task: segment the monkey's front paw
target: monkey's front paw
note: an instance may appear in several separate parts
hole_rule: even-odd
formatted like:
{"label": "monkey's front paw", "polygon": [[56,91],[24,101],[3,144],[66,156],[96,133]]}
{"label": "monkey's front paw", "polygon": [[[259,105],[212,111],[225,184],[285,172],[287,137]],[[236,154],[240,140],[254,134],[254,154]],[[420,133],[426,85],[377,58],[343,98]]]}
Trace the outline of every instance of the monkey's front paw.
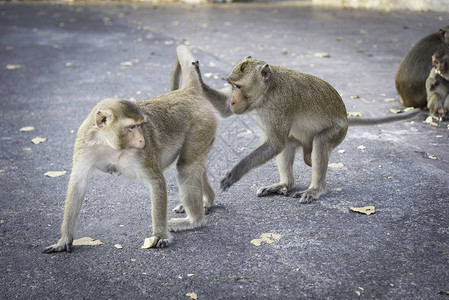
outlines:
{"label": "monkey's front paw", "polygon": [[261,197],[273,194],[277,194],[285,196],[288,196],[288,189],[286,185],[282,184],[275,184],[277,185],[272,185],[260,188],[256,193],[257,197]]}
{"label": "monkey's front paw", "polygon": [[69,252],[71,252],[72,245],[71,241],[70,243],[65,243],[61,244],[59,243],[51,245],[45,248],[42,252],[43,253],[47,254],[66,251]]}

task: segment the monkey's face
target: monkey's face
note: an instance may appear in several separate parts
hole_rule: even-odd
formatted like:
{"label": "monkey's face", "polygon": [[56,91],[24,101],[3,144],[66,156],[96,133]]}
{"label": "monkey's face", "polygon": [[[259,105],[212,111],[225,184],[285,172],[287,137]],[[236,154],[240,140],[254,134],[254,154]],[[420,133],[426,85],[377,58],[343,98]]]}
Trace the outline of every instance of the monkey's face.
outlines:
{"label": "monkey's face", "polygon": [[439,74],[445,74],[447,70],[447,64],[445,60],[443,59],[434,59],[433,66],[434,64],[435,71]]}
{"label": "monkey's face", "polygon": [[105,99],[102,103],[100,108],[96,113],[95,118],[97,130],[97,142],[106,145],[115,150],[120,151],[126,149],[142,149],[145,145],[145,140],[142,127],[144,123],[145,118],[135,103],[131,101],[121,100],[120,101]]}
{"label": "monkey's face", "polygon": [[267,68],[269,69],[268,65],[264,62],[252,59],[245,59],[244,61],[235,66],[231,74],[226,78],[232,87],[232,96],[230,105],[230,109],[236,114],[241,114],[247,111],[251,111],[258,106],[259,99],[262,99],[267,87]]}
{"label": "monkey's face", "polygon": [[243,86],[241,84],[230,81],[229,82],[232,87],[232,96],[230,104],[230,108],[234,114],[241,114],[248,110],[249,106],[248,98],[245,95],[243,90]]}
{"label": "monkey's face", "polygon": [[120,141],[122,149],[142,149],[145,145],[145,140],[143,132],[143,121],[126,120],[127,122],[119,126],[120,134],[121,136]]}

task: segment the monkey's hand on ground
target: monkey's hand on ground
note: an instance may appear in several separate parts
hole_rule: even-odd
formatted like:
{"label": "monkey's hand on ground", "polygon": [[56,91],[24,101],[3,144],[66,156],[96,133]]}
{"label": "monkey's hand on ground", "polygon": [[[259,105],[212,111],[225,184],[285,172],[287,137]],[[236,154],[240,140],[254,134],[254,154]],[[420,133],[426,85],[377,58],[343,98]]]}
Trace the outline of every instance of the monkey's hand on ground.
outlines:
{"label": "monkey's hand on ground", "polygon": [[72,244],[72,242],[59,242],[56,244],[54,244],[47,247],[41,252],[47,254],[53,253],[67,251],[67,252],[71,252]]}
{"label": "monkey's hand on ground", "polygon": [[278,183],[280,184],[275,184],[268,186],[263,187],[259,189],[256,193],[257,197],[261,197],[273,194],[277,194],[285,196],[289,196],[288,195],[289,190],[286,184]]}

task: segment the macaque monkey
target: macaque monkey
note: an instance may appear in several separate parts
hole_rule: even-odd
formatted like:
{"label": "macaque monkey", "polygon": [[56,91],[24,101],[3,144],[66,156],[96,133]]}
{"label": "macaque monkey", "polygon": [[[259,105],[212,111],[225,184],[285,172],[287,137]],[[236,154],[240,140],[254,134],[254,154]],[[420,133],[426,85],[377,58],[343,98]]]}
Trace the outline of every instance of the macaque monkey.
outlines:
{"label": "macaque monkey", "polygon": [[[106,99],[97,104],[78,130],[74,148],[72,172],[69,181],[60,238],[57,243],[46,248],[43,252],[48,253],[64,251],[71,251],[77,219],[85,196],[89,177],[94,170],[106,172],[119,172],[126,177],[143,181],[149,188],[152,205],[152,247],[167,247],[172,241],[172,235],[168,232],[201,227],[205,222],[204,206],[211,207],[214,201],[215,194],[207,175],[206,158],[214,140],[217,122],[214,109],[201,91],[201,84],[190,52],[183,48],[177,48],[177,57],[183,76],[182,88],[145,101],[137,102],[126,100]],[[167,200],[166,183],[162,172],[175,161],[178,174],[178,183],[181,201],[187,213],[187,218],[177,218],[167,221]]]}
{"label": "macaque monkey", "polygon": [[[225,190],[238,181],[250,170],[276,157],[280,178],[279,183],[260,188],[257,192],[257,196],[264,196],[270,194],[278,194],[287,195],[294,185],[293,164],[296,152],[299,147],[303,147],[303,158],[306,164],[312,167],[312,180],[308,189],[295,193],[292,197],[300,197],[300,203],[309,203],[324,193],[326,189],[326,175],[329,157],[333,149],[343,141],[348,129],[348,120],[345,106],[339,94],[330,84],[319,78],[282,67],[269,65],[265,62],[248,57],[236,66],[226,80],[232,85],[232,97],[230,101],[230,108],[234,114],[241,114],[254,110],[258,113],[266,135],[265,142],[244,158],[228,172],[226,176],[221,182],[221,188]],[[366,125],[386,123],[408,118],[418,113],[419,108],[411,112],[384,118],[366,119],[349,119],[349,125]]]}
{"label": "macaque monkey", "polygon": [[426,81],[427,101],[427,106],[429,110],[430,116],[435,117],[437,113],[441,118],[445,116],[448,112],[449,108],[449,88],[443,84],[449,80],[449,52],[443,51],[437,51],[432,57],[432,68]]}
{"label": "macaque monkey", "polygon": [[400,96],[401,104],[405,106],[423,108],[427,107],[426,86],[426,80],[432,67],[429,63],[429,58],[436,52],[442,50],[449,49],[449,25],[440,29],[439,32],[431,34],[418,41],[404,57],[396,73],[395,82],[396,88]]}

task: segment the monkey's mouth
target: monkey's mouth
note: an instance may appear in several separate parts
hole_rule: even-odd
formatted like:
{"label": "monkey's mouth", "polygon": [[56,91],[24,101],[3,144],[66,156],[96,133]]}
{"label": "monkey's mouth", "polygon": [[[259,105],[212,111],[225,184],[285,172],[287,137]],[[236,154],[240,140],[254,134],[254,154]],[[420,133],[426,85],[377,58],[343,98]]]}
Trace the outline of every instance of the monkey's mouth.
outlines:
{"label": "monkey's mouth", "polygon": [[235,109],[231,108],[232,112],[235,114],[243,114],[247,109],[247,107],[243,107],[241,108],[237,108]]}

